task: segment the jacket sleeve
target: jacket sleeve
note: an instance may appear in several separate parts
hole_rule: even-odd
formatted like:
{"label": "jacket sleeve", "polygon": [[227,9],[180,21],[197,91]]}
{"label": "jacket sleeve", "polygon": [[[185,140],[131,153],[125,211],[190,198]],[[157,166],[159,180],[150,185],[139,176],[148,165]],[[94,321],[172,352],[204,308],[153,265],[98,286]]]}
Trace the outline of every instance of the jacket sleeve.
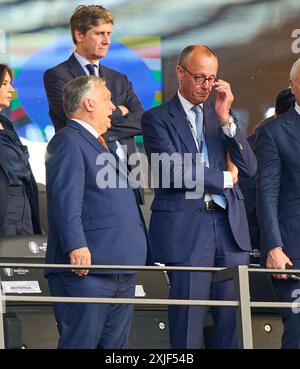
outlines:
{"label": "jacket sleeve", "polygon": [[246,137],[242,134],[238,125],[237,124],[235,136],[231,138],[225,135],[226,142],[232,161],[245,176],[254,177],[256,174],[257,168],[257,164],[256,157]]}
{"label": "jacket sleeve", "polygon": [[66,125],[67,118],[64,112],[63,107],[62,99],[63,93],[63,89],[67,81],[54,69],[50,69],[45,72],[43,80],[44,80],[44,85],[48,101],[49,107],[49,114],[55,128],[56,132],[61,129]]}
{"label": "jacket sleeve", "polygon": [[262,247],[266,252],[275,247],[279,246],[283,246],[279,225],[278,216],[278,204],[280,189],[282,167],[281,166],[281,158],[276,144],[268,128],[266,127],[261,127],[257,139],[256,152],[258,160],[257,185],[257,212],[262,240]]}
{"label": "jacket sleeve", "polygon": [[73,138],[65,134],[59,134],[54,136],[48,145],[46,156],[46,173],[47,191],[48,217],[52,224],[56,233],[60,239],[63,250],[65,252],[85,246],[87,246],[82,223],[82,209],[84,192],[85,174],[84,160],[80,148]]}
{"label": "jacket sleeve", "polygon": [[[121,74],[118,74],[118,83],[122,85],[122,89],[121,94],[119,91],[117,97],[112,90],[112,102],[116,105],[116,109],[112,115],[112,125],[111,127],[104,136],[108,141],[121,140],[125,138],[130,138],[141,134],[141,118],[144,110],[140,101],[135,93],[132,85],[125,75]],[[128,115],[123,116],[121,110],[117,106],[124,105],[129,111]]]}

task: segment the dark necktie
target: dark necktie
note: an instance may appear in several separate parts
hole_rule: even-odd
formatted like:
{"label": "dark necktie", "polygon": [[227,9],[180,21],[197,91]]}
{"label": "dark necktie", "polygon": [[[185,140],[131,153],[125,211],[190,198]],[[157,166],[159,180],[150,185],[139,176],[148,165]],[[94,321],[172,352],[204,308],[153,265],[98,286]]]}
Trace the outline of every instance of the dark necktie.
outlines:
{"label": "dark necktie", "polygon": [[106,143],[106,142],[102,136],[103,135],[99,135],[98,137],[98,141],[102,144],[107,151],[110,151]]}
{"label": "dark necktie", "polygon": [[87,64],[86,67],[88,69],[89,73],[92,77],[93,74],[95,76],[96,74],[95,69],[95,65],[93,64]]}

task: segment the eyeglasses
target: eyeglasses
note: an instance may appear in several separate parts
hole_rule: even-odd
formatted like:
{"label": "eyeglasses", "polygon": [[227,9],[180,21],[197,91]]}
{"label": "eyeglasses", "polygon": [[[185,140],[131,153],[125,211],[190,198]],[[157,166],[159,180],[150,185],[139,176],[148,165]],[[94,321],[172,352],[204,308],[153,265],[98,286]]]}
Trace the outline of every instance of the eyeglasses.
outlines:
{"label": "eyeglasses", "polygon": [[182,68],[192,76],[193,76],[195,84],[201,85],[208,81],[208,83],[211,87],[217,80],[217,77],[205,77],[195,74],[191,72],[185,67],[181,65]]}

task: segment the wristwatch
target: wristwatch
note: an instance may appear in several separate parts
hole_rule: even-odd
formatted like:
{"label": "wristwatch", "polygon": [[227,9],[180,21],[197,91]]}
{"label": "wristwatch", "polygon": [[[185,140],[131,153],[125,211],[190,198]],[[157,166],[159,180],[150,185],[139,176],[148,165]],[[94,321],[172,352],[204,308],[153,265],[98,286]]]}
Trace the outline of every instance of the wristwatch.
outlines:
{"label": "wristwatch", "polygon": [[222,127],[225,128],[230,128],[231,126],[234,122],[234,120],[232,116],[230,114],[227,119],[224,121],[222,121],[220,122]]}

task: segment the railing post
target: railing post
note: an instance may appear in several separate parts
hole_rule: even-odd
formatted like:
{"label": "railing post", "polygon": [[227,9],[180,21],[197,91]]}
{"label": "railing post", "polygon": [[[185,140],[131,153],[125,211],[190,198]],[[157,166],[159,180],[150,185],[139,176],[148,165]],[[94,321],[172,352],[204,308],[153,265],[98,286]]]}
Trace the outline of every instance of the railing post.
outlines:
{"label": "railing post", "polygon": [[[4,331],[4,320],[3,322],[4,314],[4,310],[3,306],[5,302],[5,301],[3,298],[3,294],[0,286],[0,298],[1,296],[0,303],[0,349],[4,349],[5,348]],[[1,286],[1,277],[0,279],[0,284]]]}
{"label": "railing post", "polygon": [[237,330],[239,347],[245,349],[253,349],[252,327],[250,298],[249,279],[248,267],[243,265],[236,268],[237,273],[234,273],[234,280],[236,296],[240,303],[237,309],[237,314],[236,318],[237,324]]}

